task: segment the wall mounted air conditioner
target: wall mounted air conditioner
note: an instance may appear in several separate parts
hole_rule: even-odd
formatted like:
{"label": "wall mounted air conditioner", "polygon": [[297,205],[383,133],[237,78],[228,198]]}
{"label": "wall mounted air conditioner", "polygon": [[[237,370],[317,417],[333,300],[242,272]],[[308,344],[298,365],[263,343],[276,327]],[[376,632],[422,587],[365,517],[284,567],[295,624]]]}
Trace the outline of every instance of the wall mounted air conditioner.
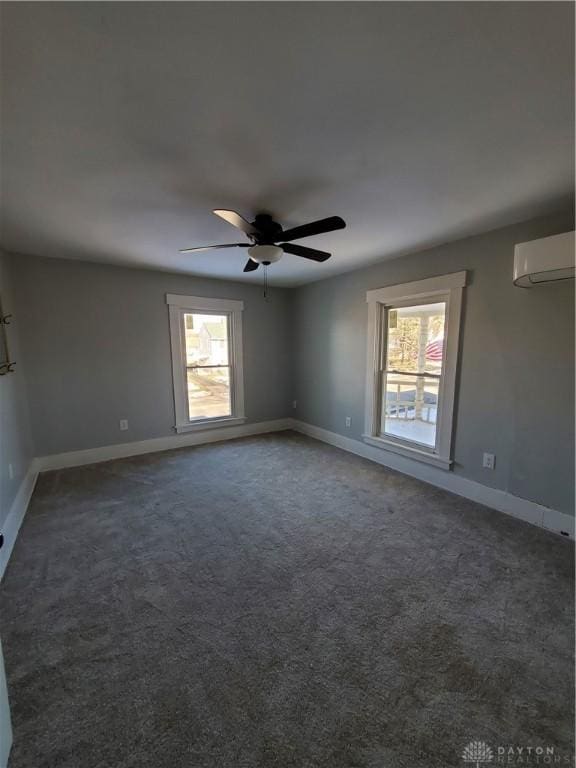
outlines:
{"label": "wall mounted air conditioner", "polygon": [[529,287],[574,278],[575,274],[575,232],[569,232],[523,243],[517,244],[514,250],[514,284],[523,287]]}

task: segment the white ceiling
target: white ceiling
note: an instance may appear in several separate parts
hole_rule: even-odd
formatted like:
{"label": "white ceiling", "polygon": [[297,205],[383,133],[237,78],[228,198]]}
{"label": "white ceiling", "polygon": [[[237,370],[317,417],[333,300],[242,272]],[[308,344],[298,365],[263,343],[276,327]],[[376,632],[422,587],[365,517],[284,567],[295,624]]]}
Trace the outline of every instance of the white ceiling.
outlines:
{"label": "white ceiling", "polygon": [[573,166],[573,4],[559,2],[337,3],[2,3],[2,246],[15,252],[141,265],[235,279],[260,280],[259,272],[243,275],[244,253],[240,248],[179,256],[178,248],[240,240],[235,229],[211,214],[213,207],[233,208],[250,218],[259,211],[271,211],[285,228],[335,214],[347,220],[347,230],[298,242],[333,252],[331,261],[319,265],[288,255],[270,269],[271,283],[293,285],[314,280],[376,260],[569,206]]}

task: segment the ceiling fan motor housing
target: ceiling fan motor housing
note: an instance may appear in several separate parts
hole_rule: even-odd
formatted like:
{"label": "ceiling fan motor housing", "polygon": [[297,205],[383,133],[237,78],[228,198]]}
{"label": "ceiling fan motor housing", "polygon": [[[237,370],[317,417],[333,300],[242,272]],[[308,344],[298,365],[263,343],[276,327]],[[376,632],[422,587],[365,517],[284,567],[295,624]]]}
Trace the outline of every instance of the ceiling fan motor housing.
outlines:
{"label": "ceiling fan motor housing", "polygon": [[256,244],[263,245],[269,245],[278,240],[278,237],[282,231],[281,225],[275,221],[273,219],[269,214],[257,214],[252,224],[259,231],[252,236]]}

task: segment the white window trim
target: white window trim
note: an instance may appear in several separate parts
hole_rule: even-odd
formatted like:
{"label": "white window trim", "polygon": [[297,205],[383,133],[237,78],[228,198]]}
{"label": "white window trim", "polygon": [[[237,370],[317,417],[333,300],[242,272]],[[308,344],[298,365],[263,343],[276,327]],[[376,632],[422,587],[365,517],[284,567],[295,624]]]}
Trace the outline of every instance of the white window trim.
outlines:
{"label": "white window trim", "polygon": [[[170,294],[166,294],[166,302],[169,307],[169,315],[175,410],[175,429],[177,433],[198,431],[241,424],[246,421],[244,405],[242,325],[242,312],[245,306],[242,301]],[[192,312],[204,312],[218,314],[227,314],[229,318],[229,363],[231,375],[231,416],[201,419],[190,421],[188,415],[186,377],[186,357],[185,336],[182,332],[183,326],[183,315]]]}
{"label": "white window trim", "polygon": [[[466,284],[467,272],[463,271],[442,276],[368,291],[366,295],[368,306],[367,360],[366,381],[365,426],[364,441],[368,444],[448,470],[451,466],[452,436],[463,288]],[[400,302],[435,298],[446,302],[446,346],[441,387],[440,404],[437,426],[437,440],[435,449],[428,450],[399,439],[380,435],[381,386],[385,361],[385,334],[384,321],[386,308]]]}

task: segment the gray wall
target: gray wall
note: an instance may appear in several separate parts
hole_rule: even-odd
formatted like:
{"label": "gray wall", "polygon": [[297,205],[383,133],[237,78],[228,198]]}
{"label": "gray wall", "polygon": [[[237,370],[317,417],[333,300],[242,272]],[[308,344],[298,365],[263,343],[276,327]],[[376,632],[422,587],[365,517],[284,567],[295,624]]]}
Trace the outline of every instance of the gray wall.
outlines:
{"label": "gray wall", "polygon": [[[471,275],[465,298],[454,448],[454,473],[567,513],[574,514],[574,282],[526,290],[513,287],[511,277],[514,243],[572,229],[574,220],[567,214],[534,220],[369,267],[293,290],[275,289],[266,303],[258,286],[75,261],[13,256],[11,262],[22,344],[21,361],[28,374],[28,390],[35,456],[172,435],[174,414],[166,292],[244,299],[244,330],[246,409],[249,422],[291,416],[360,441],[363,428],[367,289],[468,269]],[[25,415],[22,380],[11,376],[0,380],[3,391],[1,446],[9,446],[21,474],[30,454]],[[481,460],[484,450],[496,453],[496,471],[483,470]],[[131,430],[119,432],[118,420],[127,417]],[[352,428],[345,429],[345,416],[352,416]],[[296,412],[290,408],[293,398],[299,400]],[[6,497],[5,475],[1,478]]]}
{"label": "gray wall", "polygon": [[[12,261],[8,256],[0,252],[0,296],[2,300],[2,309],[5,314],[13,314],[12,324],[7,328],[9,339],[10,355],[17,363],[14,372],[0,377],[0,529],[1,529],[24,477],[28,471],[33,455],[24,375],[25,368],[23,364],[19,341],[21,320],[23,316],[14,300],[11,271]],[[11,464],[13,475],[10,479],[9,468]]]}
{"label": "gray wall", "polygon": [[[454,449],[454,473],[570,514],[574,514],[574,281],[527,290],[512,286],[513,244],[573,229],[573,218],[567,214],[534,220],[386,262],[300,288],[295,297],[297,417],[306,422],[360,440],[364,425],[367,307],[365,301],[366,290],[467,269],[471,280],[465,299]],[[482,469],[482,452],[496,453],[496,471]],[[345,429],[345,416],[352,416],[352,428]]]}
{"label": "gray wall", "polygon": [[[245,300],[243,323],[246,415],[250,422],[281,418],[291,414],[292,384],[292,356],[290,320],[291,294],[286,290],[273,290],[267,303],[259,286],[74,261],[14,256],[14,276],[18,302],[27,310],[21,318],[23,354],[29,376],[29,397],[35,447],[37,456],[172,435],[175,422],[166,292]],[[129,419],[130,431],[120,433],[118,423],[121,418]]]}

